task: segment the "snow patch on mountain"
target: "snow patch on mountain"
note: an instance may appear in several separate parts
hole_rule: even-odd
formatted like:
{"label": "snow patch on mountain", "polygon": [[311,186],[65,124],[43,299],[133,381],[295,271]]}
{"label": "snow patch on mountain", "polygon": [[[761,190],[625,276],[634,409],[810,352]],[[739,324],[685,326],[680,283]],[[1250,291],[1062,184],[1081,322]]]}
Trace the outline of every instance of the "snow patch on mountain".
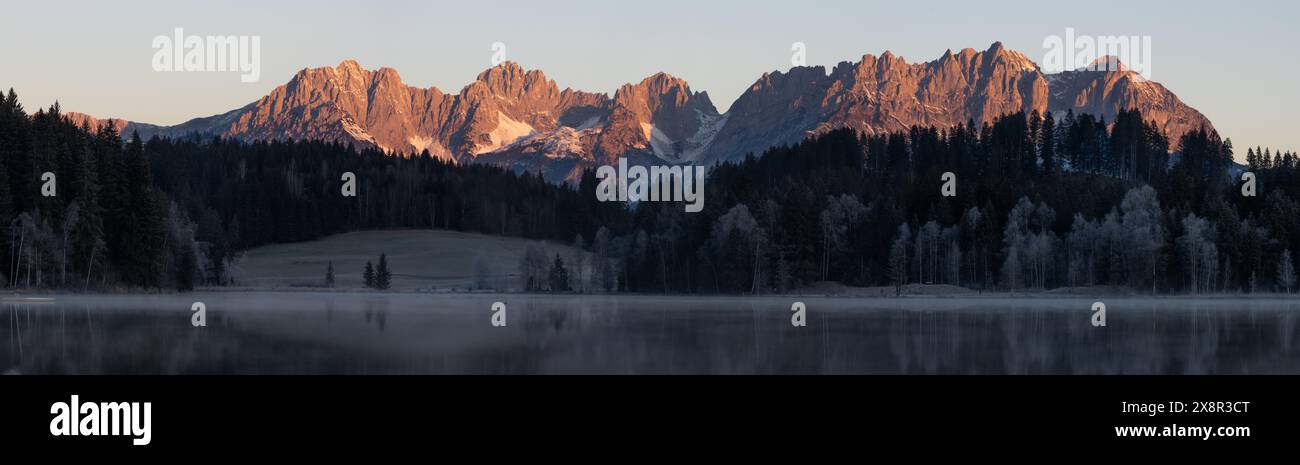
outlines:
{"label": "snow patch on mountain", "polygon": [[654,154],[661,159],[670,160],[677,158],[674,148],[674,143],[669,136],[657,127],[649,123],[642,123],[640,124]]}
{"label": "snow patch on mountain", "polygon": [[498,126],[488,133],[490,142],[488,146],[476,148],[474,154],[479,154],[494,151],[510,144],[521,138],[534,134],[537,131],[530,125],[513,119],[503,113],[498,111]]}
{"label": "snow patch on mountain", "polygon": [[580,131],[570,127],[562,126],[553,131],[542,133],[535,133],[519,139],[513,143],[492,153],[516,152],[523,154],[540,154],[549,159],[580,158],[586,151],[583,144],[583,137],[592,137],[599,132],[599,129],[588,129]]}
{"label": "snow patch on mountain", "polygon": [[345,132],[358,141],[367,142],[378,145],[372,135],[358,124],[350,117],[345,117],[340,121]]}
{"label": "snow patch on mountain", "polygon": [[412,146],[417,154],[427,149],[435,143],[431,137],[423,136],[410,136],[408,141]]}
{"label": "snow patch on mountain", "polygon": [[687,139],[685,148],[677,162],[694,162],[701,159],[721,129],[730,117],[730,113],[722,115],[710,115],[696,110],[700,125],[696,133]]}

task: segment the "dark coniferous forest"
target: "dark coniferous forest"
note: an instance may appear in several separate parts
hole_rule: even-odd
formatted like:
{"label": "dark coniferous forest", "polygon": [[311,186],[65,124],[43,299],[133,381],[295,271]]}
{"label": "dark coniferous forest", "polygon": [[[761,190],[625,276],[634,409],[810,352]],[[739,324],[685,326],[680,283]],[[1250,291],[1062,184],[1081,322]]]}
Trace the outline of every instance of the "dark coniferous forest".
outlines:
{"label": "dark coniferous forest", "polygon": [[[577,245],[593,253],[592,286],[573,286],[551,276],[552,287],[617,292],[763,294],[795,290],[823,280],[858,286],[948,284],[983,290],[1020,292],[1100,285],[1132,293],[1295,292],[1294,262],[1300,249],[1300,178],[1294,153],[1248,147],[1245,167],[1233,164],[1233,144],[1213,132],[1192,132],[1173,142],[1136,112],[1124,112],[1110,122],[1087,115],[1006,114],[991,124],[945,128],[915,127],[904,133],[865,135],[841,129],[709,170],[703,213],[685,213],[679,203],[627,204],[597,201],[595,171],[586,172],[577,186],[549,184],[538,175],[482,165],[455,166],[424,153],[398,156],[322,141],[244,142],[196,138],[139,140],[135,135],[75,125],[56,106],[27,114],[12,89],[0,102],[0,275],[8,287],[75,289],[191,289],[196,286],[232,284],[227,265],[241,251],[267,244],[303,241],[360,229],[432,228],[549,240]],[[356,174],[357,197],[344,197],[340,191],[343,172]],[[1242,170],[1255,174],[1256,196],[1242,195]],[[946,172],[955,174],[954,197],[941,194]],[[47,172],[56,175],[55,195],[43,195]]]}

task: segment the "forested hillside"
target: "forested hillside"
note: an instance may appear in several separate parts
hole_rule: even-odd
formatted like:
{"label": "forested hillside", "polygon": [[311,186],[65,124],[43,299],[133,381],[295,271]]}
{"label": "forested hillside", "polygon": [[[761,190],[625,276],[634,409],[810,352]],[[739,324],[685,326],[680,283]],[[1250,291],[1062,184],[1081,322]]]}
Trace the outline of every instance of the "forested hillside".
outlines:
{"label": "forested hillside", "polygon": [[[73,123],[55,106],[28,115],[12,90],[0,103],[0,272],[6,286],[28,288],[188,288],[228,283],[227,263],[238,251],[265,244],[303,241],[361,229],[431,228],[563,241],[594,252],[582,275],[593,281],[569,289],[685,293],[765,293],[786,291],[820,280],[855,285],[938,283],[1011,291],[1094,285],[1124,286],[1143,293],[1294,291],[1294,252],[1300,249],[1300,181],[1295,154],[1249,148],[1246,158],[1256,178],[1258,196],[1242,196],[1231,144],[1213,132],[1193,131],[1181,137],[1176,154],[1160,131],[1136,112],[1122,112],[1113,123],[1067,112],[1059,119],[1014,113],[979,127],[971,123],[948,128],[916,127],[905,133],[865,135],[844,129],[710,169],[703,213],[686,213],[675,203],[626,204],[596,201],[594,171],[586,171],[576,186],[549,184],[535,174],[516,174],[493,166],[449,164],[426,153],[404,157],[317,141],[239,143],[220,139],[140,139]],[[357,197],[340,194],[345,172],[356,174]],[[944,172],[955,173],[955,196],[941,196]],[[55,175],[56,195],[43,196],[47,172]]]}
{"label": "forested hillside", "polygon": [[[707,179],[706,211],[694,217],[667,206],[649,205],[635,212],[632,226],[616,234],[627,238],[628,286],[642,290],[744,292],[779,291],[822,279],[861,285],[944,283],[987,289],[1017,290],[1110,284],[1145,292],[1189,292],[1281,290],[1294,280],[1294,252],[1300,245],[1300,187],[1294,154],[1247,150],[1259,191],[1256,197],[1243,197],[1232,168],[1232,145],[1212,132],[1192,131],[1180,140],[1182,151],[1169,158],[1168,141],[1136,112],[1125,112],[1112,123],[1067,113],[1059,120],[1015,113],[983,127],[913,128],[908,132],[866,137],[844,129],[734,165],[716,167]],[[956,196],[940,195],[945,171],[956,174]]]}

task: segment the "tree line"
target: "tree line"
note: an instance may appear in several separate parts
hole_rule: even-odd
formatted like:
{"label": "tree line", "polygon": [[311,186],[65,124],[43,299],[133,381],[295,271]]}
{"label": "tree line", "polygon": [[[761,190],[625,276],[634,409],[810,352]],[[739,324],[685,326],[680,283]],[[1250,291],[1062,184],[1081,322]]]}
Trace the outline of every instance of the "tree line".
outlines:
{"label": "tree line", "polygon": [[[12,89],[0,99],[0,279],[9,287],[83,289],[192,289],[195,285],[231,285],[230,264],[238,252],[266,244],[305,241],[354,230],[396,228],[433,228],[540,239],[572,238],[604,218],[627,214],[620,207],[580,197],[574,188],[546,183],[537,175],[482,165],[460,166],[437,159],[426,152],[394,157],[377,150],[357,150],[346,144],[315,141],[242,142],[194,137],[141,139],[136,135],[120,135],[112,125],[77,125],[55,105],[28,115]],[[343,172],[356,174],[357,196],[345,198],[340,191]],[[43,175],[55,174],[56,195],[42,196]],[[377,276],[374,287],[387,285]]]}
{"label": "tree line", "polygon": [[87,127],[78,127],[62,114],[57,104],[28,116],[12,89],[0,99],[0,263],[4,268],[0,273],[8,287],[108,288],[121,286],[137,288],[193,288],[200,266],[201,252],[193,239],[194,226],[180,209],[158,190],[142,141],[135,137],[125,142],[110,126],[94,132]]}
{"label": "tree line", "polygon": [[[1157,125],[1128,110],[1111,121],[1068,112],[1060,116],[1016,113],[979,126],[972,122],[948,128],[916,127],[896,133],[867,135],[843,129],[713,168],[708,179],[705,211],[691,216],[670,205],[641,205],[634,209],[629,223],[609,225],[613,254],[620,266],[619,289],[648,292],[759,293],[789,291],[821,280],[860,286],[901,286],[912,283],[961,285],[972,288],[1016,292],[1078,286],[1113,286],[1143,293],[1294,291],[1294,253],[1300,249],[1300,180],[1294,153],[1249,148],[1245,168],[1233,163],[1233,145],[1212,130],[1194,130],[1179,138],[1176,152]],[[1259,194],[1244,197],[1239,190],[1242,169],[1254,172]],[[941,195],[945,172],[955,174],[955,197]]]}
{"label": "tree line", "polygon": [[[27,115],[12,90],[0,100],[0,274],[10,287],[109,288],[187,288],[231,283],[229,264],[239,251],[267,244],[303,241],[360,229],[434,228],[572,243],[582,253],[566,256],[548,253],[538,244],[521,259],[517,283],[495,283],[490,287],[584,292],[755,293],[785,292],[825,280],[858,286],[901,286],[912,283],[948,284],[1013,292],[1071,286],[1118,286],[1146,293],[1294,290],[1294,257],[1300,246],[1300,180],[1294,153],[1256,148],[1247,151],[1245,168],[1233,163],[1233,145],[1210,129],[1188,132],[1172,147],[1158,127],[1135,111],[1122,112],[1111,122],[1085,114],[1008,114],[990,123],[868,134],[842,129],[712,167],[707,178],[705,211],[687,214],[676,203],[597,202],[595,170],[587,170],[574,185],[547,184],[540,175],[483,165],[455,165],[424,152],[399,156],[322,141],[243,142],[196,136],[145,141],[104,128],[77,127],[55,106]],[[1249,198],[1239,192],[1241,169],[1255,173],[1259,195]],[[339,193],[345,171],[356,174],[357,196],[347,198]],[[57,174],[58,195],[41,196],[43,173]],[[943,173],[955,174],[955,197],[941,195]],[[475,276],[490,276],[485,264],[475,263]]]}

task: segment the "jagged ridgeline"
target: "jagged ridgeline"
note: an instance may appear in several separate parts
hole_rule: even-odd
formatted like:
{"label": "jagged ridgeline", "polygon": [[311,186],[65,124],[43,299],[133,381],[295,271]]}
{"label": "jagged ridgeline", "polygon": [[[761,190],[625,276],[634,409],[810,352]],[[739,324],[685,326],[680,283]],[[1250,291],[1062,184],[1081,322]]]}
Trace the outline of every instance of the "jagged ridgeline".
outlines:
{"label": "jagged ridgeline", "polygon": [[621,86],[611,95],[564,87],[539,70],[508,61],[492,66],[456,92],[409,86],[393,68],[366,69],[353,59],[334,66],[304,68],[263,97],[240,108],[170,126],[112,120],[124,134],[137,130],[147,139],[154,135],[176,138],[192,134],[205,139],[217,136],[238,141],[305,140],[337,141],[360,148],[378,148],[395,155],[428,154],[463,164],[480,163],[537,173],[554,182],[577,180],[585,169],[615,163],[617,159],[640,160],[641,164],[710,164],[737,160],[777,145],[798,143],[809,135],[846,127],[873,135],[907,130],[913,126],[951,127],[972,120],[981,125],[1016,111],[1062,114],[1068,110],[1114,119],[1120,111],[1138,109],[1176,144],[1187,131],[1213,127],[1204,115],[1182,102],[1173,92],[1105,56],[1107,66],[1048,74],[1026,55],[995,42],[984,50],[950,50],[930,62],[910,62],[888,51],[827,67],[805,65],[759,75],[723,113],[705,91],[693,90],[686,80],[661,72]]}
{"label": "jagged ridgeline", "polygon": [[[853,285],[946,284],[1011,291],[1108,284],[1145,293],[1286,290],[1286,270],[1300,246],[1300,187],[1294,154],[1251,149],[1246,157],[1261,186],[1257,198],[1240,195],[1231,144],[1212,130],[1189,130],[1174,142],[1136,111],[1119,112],[1113,121],[1067,112],[1050,116],[1014,112],[984,124],[925,127],[868,135],[844,128],[712,167],[702,213],[686,213],[675,203],[638,205],[596,201],[594,171],[584,170],[575,184],[550,184],[535,174],[476,164],[456,165],[432,156],[396,157],[334,141],[239,142],[218,138],[126,140],[110,125],[76,125],[55,107],[27,115],[11,91],[0,110],[0,222],[5,283],[10,286],[68,288],[181,288],[226,282],[226,264],[236,251],[265,244],[302,241],[358,229],[435,228],[577,243],[610,260],[618,291],[689,293],[761,293],[785,291],[828,280]],[[347,199],[338,192],[343,171],[357,174],[359,196]],[[41,173],[58,173],[58,196],[41,197]],[[942,197],[939,180],[946,171],[957,175],[956,197]]]}

